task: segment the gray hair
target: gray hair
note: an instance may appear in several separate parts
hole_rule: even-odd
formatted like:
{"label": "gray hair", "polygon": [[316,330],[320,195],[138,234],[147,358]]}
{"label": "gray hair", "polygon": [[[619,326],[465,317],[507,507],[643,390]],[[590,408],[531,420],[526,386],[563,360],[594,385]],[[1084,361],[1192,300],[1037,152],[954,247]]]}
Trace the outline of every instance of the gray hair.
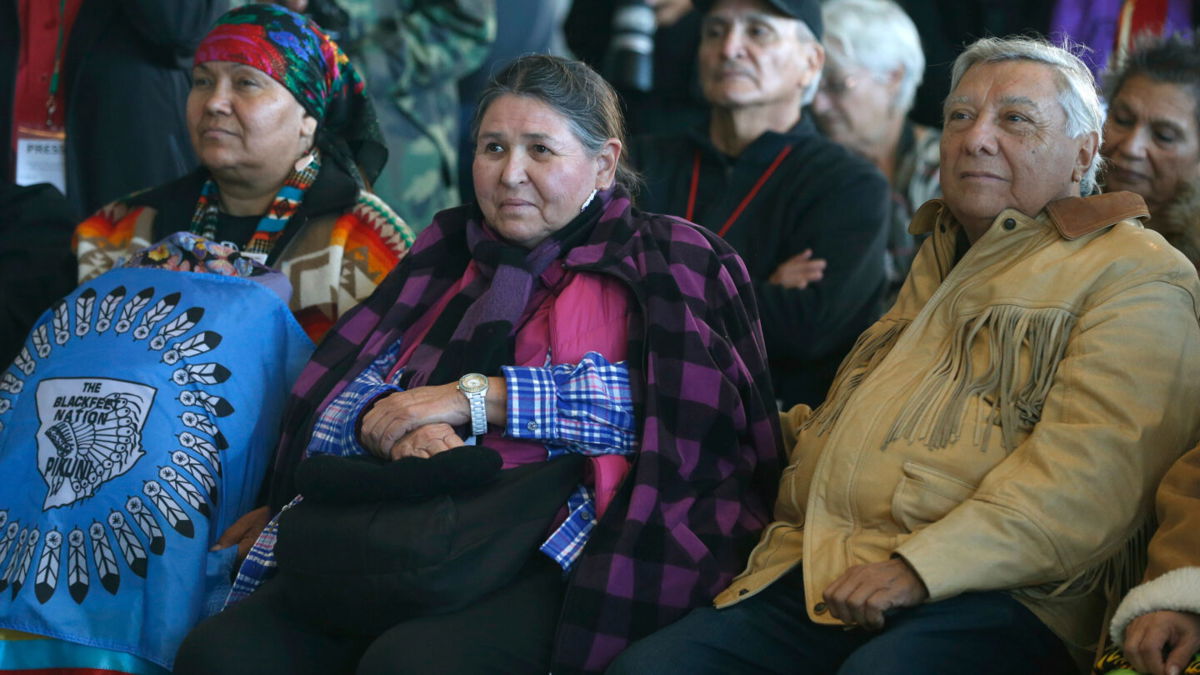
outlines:
{"label": "gray hair", "polygon": [[[821,79],[821,69],[818,69],[812,81],[804,90],[801,95],[801,107],[808,106],[815,98],[818,92]],[[797,36],[800,42],[813,42],[823,49],[821,43],[803,20],[796,19],[797,27]]]}
{"label": "gray hair", "polygon": [[[471,126],[472,139],[477,139],[482,118],[492,103],[506,94],[535,99],[545,104],[562,116],[575,137],[592,156],[596,155],[610,138],[615,138],[625,147],[625,129],[619,99],[610,84],[583,62],[545,54],[529,54],[517,58],[492,77],[480,97]],[[641,177],[628,164],[625,151],[621,151],[614,179],[634,195],[642,185]]]}
{"label": "gray hair", "polygon": [[891,0],[833,0],[823,5],[822,10],[825,29],[825,42],[827,50],[835,60],[852,64],[866,69],[878,76],[886,76],[898,68],[904,69],[896,102],[898,111],[906,113],[911,109],[917,88],[923,79],[925,67],[925,58],[916,26],[902,8]]}
{"label": "gray hair", "polygon": [[951,89],[952,95],[965,73],[974,65],[1018,60],[1045,64],[1054,69],[1057,77],[1058,99],[1066,117],[1066,132],[1069,137],[1076,138],[1093,133],[1097,135],[1097,151],[1081,182],[1081,194],[1089,194],[1095,186],[1095,177],[1101,162],[1099,148],[1102,144],[1104,116],[1092,74],[1085,64],[1071,51],[1071,44],[1059,47],[1039,39],[1024,37],[984,38],[973,43],[956,59],[952,71]]}

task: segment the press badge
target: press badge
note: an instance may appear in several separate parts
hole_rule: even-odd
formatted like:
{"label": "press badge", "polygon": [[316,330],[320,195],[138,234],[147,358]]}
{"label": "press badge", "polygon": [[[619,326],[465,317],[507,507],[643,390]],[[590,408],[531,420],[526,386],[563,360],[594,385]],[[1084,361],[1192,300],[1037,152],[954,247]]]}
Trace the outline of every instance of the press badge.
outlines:
{"label": "press badge", "polygon": [[66,195],[65,166],[65,131],[58,131],[18,127],[16,150],[16,170],[15,181],[18,185],[25,186],[41,183],[51,183]]}

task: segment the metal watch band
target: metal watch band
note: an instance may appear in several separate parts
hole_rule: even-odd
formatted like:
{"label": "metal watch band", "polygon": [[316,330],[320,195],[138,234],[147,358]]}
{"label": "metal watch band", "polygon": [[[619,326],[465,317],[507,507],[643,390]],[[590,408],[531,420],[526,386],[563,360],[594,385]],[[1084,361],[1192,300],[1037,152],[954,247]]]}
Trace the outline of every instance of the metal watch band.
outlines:
{"label": "metal watch band", "polygon": [[486,404],[485,399],[486,395],[484,392],[464,393],[469,401],[471,420],[471,431],[473,436],[479,436],[484,435],[487,431],[487,426]]}

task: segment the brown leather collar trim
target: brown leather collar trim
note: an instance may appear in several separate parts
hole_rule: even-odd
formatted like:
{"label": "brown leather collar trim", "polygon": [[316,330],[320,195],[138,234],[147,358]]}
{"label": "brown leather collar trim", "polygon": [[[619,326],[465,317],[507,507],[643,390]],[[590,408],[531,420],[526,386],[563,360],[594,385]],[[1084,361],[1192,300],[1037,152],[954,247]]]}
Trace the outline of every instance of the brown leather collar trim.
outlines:
{"label": "brown leather collar trim", "polygon": [[1068,240],[1073,240],[1126,219],[1149,217],[1149,211],[1142,197],[1132,192],[1120,191],[1083,198],[1072,197],[1056,200],[1047,205],[1046,211],[1062,237]]}
{"label": "brown leather collar trim", "polygon": [[909,233],[916,235],[926,234],[933,231],[945,208],[944,201],[940,198],[934,198],[921,205],[913,215],[908,228]]}

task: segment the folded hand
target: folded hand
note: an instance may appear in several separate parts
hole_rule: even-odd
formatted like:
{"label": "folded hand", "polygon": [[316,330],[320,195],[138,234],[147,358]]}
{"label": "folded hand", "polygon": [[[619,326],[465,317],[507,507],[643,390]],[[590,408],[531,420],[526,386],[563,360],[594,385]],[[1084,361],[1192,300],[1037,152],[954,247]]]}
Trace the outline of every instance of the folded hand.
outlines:
{"label": "folded hand", "polygon": [[781,264],[767,280],[771,283],[794,289],[804,289],[810,284],[821,280],[827,265],[825,259],[814,259],[812,249],[807,249],[801,253],[794,256]]}
{"label": "folded hand", "polygon": [[[378,400],[362,418],[360,441],[369,452],[381,458],[395,458],[393,448],[410,433],[421,427],[438,423],[453,426],[470,422],[470,409],[466,398],[457,388],[455,383],[443,385],[419,387],[406,391],[393,393]],[[410,444],[407,451],[411,452],[415,447]]]}
{"label": "folded hand", "polygon": [[1165,610],[1142,615],[1134,619],[1126,629],[1123,651],[1125,656],[1138,672],[1154,675],[1179,675],[1200,648],[1200,614]]}
{"label": "folded hand", "polygon": [[402,438],[391,447],[390,454],[390,459],[395,460],[407,457],[414,457],[427,458],[444,451],[464,445],[463,441],[449,424],[442,423],[435,423],[419,427]]}
{"label": "folded hand", "polygon": [[928,598],[928,592],[922,580],[903,559],[894,558],[886,561],[853,566],[825,589],[823,596],[832,616],[844,622],[871,630],[881,630],[885,622],[884,613],[893,609],[914,606]]}

